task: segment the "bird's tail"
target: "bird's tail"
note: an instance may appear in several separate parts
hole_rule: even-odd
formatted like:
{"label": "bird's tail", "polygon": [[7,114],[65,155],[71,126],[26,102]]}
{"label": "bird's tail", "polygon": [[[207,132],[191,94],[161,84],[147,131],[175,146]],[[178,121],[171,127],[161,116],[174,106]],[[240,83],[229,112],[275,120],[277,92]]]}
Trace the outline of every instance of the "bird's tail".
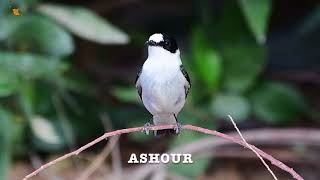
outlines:
{"label": "bird's tail", "polygon": [[[176,120],[174,116],[175,115],[164,115],[160,116],[153,116],[153,119],[154,125],[159,125],[163,124],[161,125],[168,124],[176,124]],[[162,130],[158,130],[154,131],[155,136],[159,137],[168,136],[177,135],[175,130],[173,129],[164,129]]]}
{"label": "bird's tail", "polygon": [[176,131],[173,129],[164,129],[162,130],[157,130],[154,132],[156,137],[166,137],[170,136],[177,135]]}

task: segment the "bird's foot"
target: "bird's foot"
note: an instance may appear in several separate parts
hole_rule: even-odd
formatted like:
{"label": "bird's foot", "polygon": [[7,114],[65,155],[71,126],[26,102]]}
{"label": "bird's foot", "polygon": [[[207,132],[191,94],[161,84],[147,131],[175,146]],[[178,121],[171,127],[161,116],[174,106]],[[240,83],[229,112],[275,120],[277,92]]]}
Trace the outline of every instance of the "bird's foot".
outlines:
{"label": "bird's foot", "polygon": [[142,130],[142,132],[143,132],[147,135],[149,135],[149,132],[152,125],[148,122],[148,123],[145,124]]}
{"label": "bird's foot", "polygon": [[178,121],[175,125],[174,129],[176,134],[178,135],[178,133],[179,135],[182,129],[182,126]]}

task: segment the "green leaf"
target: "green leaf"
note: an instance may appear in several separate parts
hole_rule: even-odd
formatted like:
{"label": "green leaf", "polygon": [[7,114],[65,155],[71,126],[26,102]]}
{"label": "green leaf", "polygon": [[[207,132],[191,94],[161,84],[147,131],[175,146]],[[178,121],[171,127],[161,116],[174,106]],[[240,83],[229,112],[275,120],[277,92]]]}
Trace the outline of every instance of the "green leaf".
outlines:
{"label": "green leaf", "polygon": [[241,10],[236,1],[230,1],[230,3],[225,3],[222,9],[220,16],[215,23],[216,25],[215,29],[217,33],[213,35],[215,39],[216,44],[223,61],[223,72],[222,87],[228,92],[240,94],[248,90],[254,84],[256,79],[261,72],[263,68],[266,61],[266,49],[262,46],[257,44],[255,39],[251,34],[250,29],[246,26],[246,22],[242,15]]}
{"label": "green leaf", "polygon": [[202,78],[209,89],[210,90],[214,90],[218,88],[221,72],[221,58],[219,54],[215,51],[214,50],[210,50],[203,54],[203,56],[204,56],[202,60],[197,60],[197,62],[198,66],[197,66],[200,73],[201,78]]}
{"label": "green leaf", "polygon": [[250,104],[248,100],[244,97],[237,95],[231,95],[221,94],[217,96],[216,96],[211,105],[211,109],[213,114],[219,118],[226,119],[228,114],[229,115],[230,115],[235,119],[239,121],[244,120],[250,115]]}
{"label": "green leaf", "polygon": [[24,18],[18,18],[12,15],[6,16],[8,15],[5,15],[0,17],[0,41],[7,39],[12,32],[16,31],[16,30],[20,25],[23,21]]}
{"label": "green leaf", "polygon": [[66,116],[66,111],[64,105],[60,96],[56,93],[52,95],[52,100],[59,122],[59,127],[60,125],[62,132],[61,130],[62,135],[69,147],[73,147],[75,145],[75,141],[74,132],[70,121],[67,115]]}
{"label": "green leaf", "polygon": [[262,44],[265,43],[267,27],[269,18],[271,11],[272,0],[258,0],[260,1],[254,0],[238,0],[247,22],[257,41],[258,42]]}
{"label": "green leaf", "polygon": [[64,147],[65,143],[63,136],[62,138],[62,133],[60,128],[59,128],[58,124],[52,122],[45,118],[41,116],[34,116],[31,120],[31,130],[33,137],[33,143],[40,149],[47,151],[57,150],[63,147]]}
{"label": "green leaf", "polygon": [[193,60],[195,67],[196,72],[199,77],[201,80],[206,86],[210,91],[216,90],[218,88],[221,72],[222,67],[222,62],[220,54],[212,48],[209,48],[209,46],[204,33],[199,29],[195,29],[192,35],[192,44]]}
{"label": "green leaf", "polygon": [[68,65],[62,61],[58,61],[55,59],[45,57],[26,53],[18,53],[0,52],[0,65],[1,69],[5,69],[11,72],[19,75],[25,79],[36,78],[51,78],[56,76],[66,71],[68,67]]}
{"label": "green leaf", "polygon": [[19,83],[17,75],[15,73],[11,72],[4,68],[0,67],[0,97],[3,97],[8,96],[14,93],[17,89],[19,85]]}
{"label": "green leaf", "polygon": [[74,68],[70,68],[65,74],[58,79],[57,80],[59,87],[61,91],[71,91],[76,92],[80,94],[90,96],[94,96],[96,92],[96,88],[94,87],[92,83],[85,74],[80,72],[79,69]]}
{"label": "green leaf", "polygon": [[41,16],[31,15],[21,16],[23,22],[15,29],[15,31],[10,34],[10,46],[21,51],[28,51],[45,55],[53,56],[57,57],[70,55],[74,49],[73,40],[69,33],[68,33],[62,28],[53,22],[49,19]]}
{"label": "green leaf", "polygon": [[[26,81],[28,82],[24,82],[21,86],[19,90],[19,98],[20,108],[21,108],[23,112],[25,117],[29,120],[30,120],[32,116],[35,112],[36,102],[35,104],[36,97],[35,86],[34,82],[30,81]],[[38,93],[37,95],[39,95]]]}
{"label": "green leaf", "polygon": [[47,4],[43,4],[38,6],[37,10],[41,13],[49,16],[56,20],[59,23],[78,36],[88,40],[103,44],[126,44],[130,41],[128,35],[108,22],[102,18],[98,16],[93,12],[87,9],[79,7],[68,7],[59,5]]}
{"label": "green leaf", "polygon": [[7,111],[1,107],[0,108],[0,154],[0,179],[7,179],[7,176],[10,165],[11,157],[11,150],[12,126],[11,114]]}
{"label": "green leaf", "polygon": [[8,8],[9,4],[9,0],[1,0],[0,3],[0,17],[3,16]]}
{"label": "green leaf", "polygon": [[111,94],[121,101],[124,102],[128,103],[132,103],[141,104],[141,101],[138,94],[137,90],[134,88],[127,88],[121,87],[117,87],[112,90]]}
{"label": "green leaf", "polygon": [[12,117],[12,133],[11,131],[12,137],[12,151],[13,156],[17,156],[20,157],[25,156],[28,154],[29,146],[27,146],[28,142],[26,139],[27,121],[19,114],[13,114]]}
{"label": "green leaf", "polygon": [[310,34],[314,31],[316,31],[320,24],[320,5],[318,5],[303,21],[301,25],[298,28],[298,33],[301,35],[305,35]]}
{"label": "green leaf", "polygon": [[262,47],[257,46],[253,45],[238,44],[229,45],[225,46],[222,50],[224,61],[224,75],[223,86],[227,91],[237,93],[242,93],[248,90],[252,86],[253,86],[258,76],[263,70],[266,58],[266,50]]}
{"label": "green leaf", "polygon": [[297,119],[306,109],[306,103],[303,97],[297,90],[290,86],[283,84],[273,82],[269,82],[261,85],[252,93],[251,98],[253,105],[253,112],[258,118],[267,122],[275,124],[284,123]]}
{"label": "green leaf", "polygon": [[202,27],[197,27],[193,29],[191,37],[192,38],[191,45],[193,55],[195,59],[197,59],[201,57],[202,52],[207,51],[209,49],[210,43],[208,41],[208,37],[206,37],[206,33],[204,31]]}

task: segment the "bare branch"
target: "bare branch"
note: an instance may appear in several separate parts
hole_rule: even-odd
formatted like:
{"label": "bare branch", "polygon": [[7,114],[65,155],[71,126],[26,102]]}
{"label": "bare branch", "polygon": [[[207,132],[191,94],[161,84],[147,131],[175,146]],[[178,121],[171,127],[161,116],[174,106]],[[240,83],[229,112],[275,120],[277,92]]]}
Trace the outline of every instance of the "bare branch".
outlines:
{"label": "bare branch", "polygon": [[263,164],[267,169],[273,177],[275,179],[273,180],[278,180],[278,179],[274,173],[270,168],[268,165],[264,160],[251,146],[252,145],[249,145],[243,136],[240,130],[239,129],[231,116],[232,115],[228,115],[228,116],[230,119],[233,125],[237,131],[243,141],[249,149],[253,151],[261,161]]}
{"label": "bare branch", "polygon": [[[266,153],[252,145],[249,146],[240,139],[235,137],[230,136],[226,134],[196,126],[190,125],[183,125],[182,129],[188,129],[188,130],[200,132],[206,134],[217,136],[233,142],[241,145],[248,148],[253,148],[259,155],[268,160],[273,164],[283,170],[291,174],[295,179],[299,180],[303,180],[303,178],[291,168],[286,165],[280,161],[274,158],[270,155]],[[132,128],[125,129],[115,130],[117,131],[108,132],[89,143],[81,147],[75,151],[71,152],[52,161],[42,166],[30,174],[26,176],[23,180],[26,180],[36,175],[43,170],[61,161],[70,157],[70,156],[77,155],[84,150],[109,137],[118,135],[131,133],[134,132],[138,132],[143,130],[143,127],[134,127]],[[156,125],[158,126],[154,126],[150,127],[150,130],[152,130],[173,129],[175,125]]]}

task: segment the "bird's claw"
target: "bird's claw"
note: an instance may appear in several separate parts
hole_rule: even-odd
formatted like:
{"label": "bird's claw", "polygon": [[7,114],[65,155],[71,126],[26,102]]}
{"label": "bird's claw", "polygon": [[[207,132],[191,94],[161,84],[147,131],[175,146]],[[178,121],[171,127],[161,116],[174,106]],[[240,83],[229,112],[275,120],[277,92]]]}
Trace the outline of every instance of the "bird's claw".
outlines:
{"label": "bird's claw", "polygon": [[150,127],[152,126],[149,122],[145,124],[142,130],[142,132],[143,132],[147,135],[149,135]]}
{"label": "bird's claw", "polygon": [[182,129],[182,126],[178,121],[175,125],[174,129],[176,134],[180,134],[180,133]]}

